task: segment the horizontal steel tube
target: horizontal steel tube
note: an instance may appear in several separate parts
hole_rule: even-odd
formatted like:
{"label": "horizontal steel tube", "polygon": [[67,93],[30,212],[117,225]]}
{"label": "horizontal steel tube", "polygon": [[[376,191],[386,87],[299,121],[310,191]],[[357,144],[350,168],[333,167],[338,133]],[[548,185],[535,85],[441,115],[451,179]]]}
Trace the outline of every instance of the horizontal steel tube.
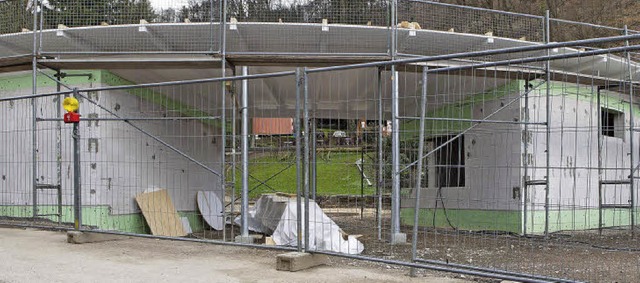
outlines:
{"label": "horizontal steel tube", "polygon": [[[440,121],[464,122],[485,123],[509,124],[516,124],[539,125],[546,125],[546,122],[533,122],[511,121],[490,120],[474,119],[451,118],[426,117],[425,117],[425,120]],[[421,117],[410,117],[402,116],[398,119],[409,120],[419,120]]]}
{"label": "horizontal steel tube", "polygon": [[603,204],[599,207],[603,208],[616,209],[627,209],[632,208],[634,207],[630,204],[625,205],[623,204]]}
{"label": "horizontal steel tube", "polygon": [[294,251],[297,249],[293,247],[283,246],[263,245],[253,244],[249,244],[234,242],[214,240],[193,238],[175,237],[162,236],[145,234],[139,234],[123,232],[114,231],[94,230],[79,230],[83,232],[88,232],[106,234],[119,235],[143,238],[159,239],[166,240],[176,241],[193,242],[232,246],[243,247],[247,247],[260,249],[275,250]]}
{"label": "horizontal steel tube", "polygon": [[529,186],[542,185],[547,185],[547,180],[530,180],[525,182],[525,185]]}
{"label": "horizontal steel tube", "polygon": [[262,74],[258,74],[243,76],[224,77],[203,79],[190,80],[172,81],[157,83],[152,83],[132,85],[120,86],[103,87],[80,89],[79,92],[88,92],[101,91],[118,90],[144,88],[154,87],[173,86],[206,83],[246,80],[257,79],[291,76],[295,75],[295,71],[286,71],[282,72],[278,72]]}
{"label": "horizontal steel tube", "polygon": [[[2,57],[3,60],[10,59],[18,59],[23,58],[28,59],[26,58],[31,59],[33,56],[33,54],[25,54],[27,53],[20,55],[16,55],[6,56]],[[28,63],[31,64],[31,62]],[[3,67],[5,67],[4,65]]]}
{"label": "horizontal steel tube", "polygon": [[[158,117],[142,118],[138,117],[122,118],[81,118],[80,121],[164,121],[187,120],[211,120],[220,119],[220,116],[212,116],[208,117]],[[65,119],[59,118],[36,118],[37,121],[62,121]]]}
{"label": "horizontal steel tube", "polygon": [[[608,29],[616,31],[624,31],[624,28],[619,28],[601,25],[583,22],[580,22],[563,19],[555,18],[548,19],[552,22],[565,23],[591,27],[598,28]],[[633,30],[629,30],[628,31],[633,32],[637,32],[639,31]]]}
{"label": "horizontal steel tube", "polygon": [[45,93],[29,95],[17,96],[0,98],[0,102],[11,101],[22,100],[26,99],[39,98],[54,96],[63,95],[67,95],[73,93],[73,91],[69,90],[71,91],[65,91],[50,93]]}
{"label": "horizontal steel tube", "polygon": [[44,51],[40,54],[43,56],[55,57],[61,55],[90,55],[94,54],[99,55],[127,55],[150,54],[172,54],[179,55],[183,54],[192,55],[209,55],[218,54],[221,52],[217,51],[211,52],[211,50],[193,51],[162,51],[157,51],[59,51],[61,52],[53,51]]}
{"label": "horizontal steel tube", "polygon": [[[139,234],[124,232],[113,231],[97,230],[82,229],[78,231],[84,232],[128,236],[132,237],[145,238],[168,240],[175,241],[194,242],[220,245],[224,245],[242,247],[246,247],[269,250],[273,250],[296,251],[297,248],[285,246],[262,245],[254,244],[248,244],[232,242],[226,242],[215,240],[193,238],[160,236],[156,235],[143,234]],[[45,230],[62,231],[75,231],[74,227],[60,226],[32,225],[27,224],[1,223],[0,221],[0,227],[17,227],[36,228]]]}
{"label": "horizontal steel tube", "polygon": [[227,56],[232,55],[260,55],[265,56],[263,55],[274,56],[319,56],[323,57],[340,56],[359,57],[374,56],[381,56],[388,57],[388,53],[327,53],[305,52],[226,52]]}
{"label": "horizontal steel tube", "polygon": [[624,180],[602,180],[601,179],[600,184],[605,185],[617,185],[626,184],[630,184],[630,179],[626,179]]}

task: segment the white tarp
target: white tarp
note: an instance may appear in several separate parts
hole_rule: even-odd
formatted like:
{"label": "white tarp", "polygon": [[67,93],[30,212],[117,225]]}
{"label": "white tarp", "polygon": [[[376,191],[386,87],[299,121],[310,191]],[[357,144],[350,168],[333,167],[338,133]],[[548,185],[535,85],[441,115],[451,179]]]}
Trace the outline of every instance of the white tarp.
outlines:
{"label": "white tarp", "polygon": [[[278,245],[297,246],[297,203],[295,198],[281,196],[270,194],[263,194],[256,202],[254,207],[249,209],[248,218],[249,230],[256,232],[272,235],[274,242]],[[310,222],[309,237],[309,250],[321,250],[352,254],[360,254],[364,249],[364,245],[353,236],[347,236],[346,240],[342,235],[346,235],[334,221],[328,217],[314,201],[310,200],[309,206],[310,206],[309,216]],[[240,217],[237,217],[234,222],[240,225]],[[301,206],[304,212],[304,201]],[[303,221],[303,237],[305,227]]]}
{"label": "white tarp", "polygon": [[[364,249],[363,244],[354,237],[350,235],[344,240],[343,233],[339,226],[323,212],[321,208],[313,200],[309,200],[309,245],[308,250],[319,250],[330,251],[349,254],[360,254]],[[273,239],[277,245],[297,246],[297,209],[296,202],[294,201],[288,203],[278,225],[273,234]],[[304,220],[303,223],[303,234],[302,241],[304,244]],[[304,212],[304,202],[302,206]]]}

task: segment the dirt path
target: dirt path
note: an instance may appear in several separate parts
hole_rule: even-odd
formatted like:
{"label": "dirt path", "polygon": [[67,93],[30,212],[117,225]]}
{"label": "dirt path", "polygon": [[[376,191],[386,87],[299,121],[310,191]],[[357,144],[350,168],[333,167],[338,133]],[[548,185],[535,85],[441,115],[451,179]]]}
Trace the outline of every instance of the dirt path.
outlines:
{"label": "dirt path", "polygon": [[164,241],[159,240],[134,238],[118,241],[79,245],[67,244],[65,233],[45,231],[0,228],[0,282],[146,282],[316,282],[465,282],[460,280],[429,274],[423,274],[418,278],[406,277],[407,269],[349,260],[332,258],[331,265],[298,272],[281,272],[275,270],[275,255],[280,252],[195,243]]}

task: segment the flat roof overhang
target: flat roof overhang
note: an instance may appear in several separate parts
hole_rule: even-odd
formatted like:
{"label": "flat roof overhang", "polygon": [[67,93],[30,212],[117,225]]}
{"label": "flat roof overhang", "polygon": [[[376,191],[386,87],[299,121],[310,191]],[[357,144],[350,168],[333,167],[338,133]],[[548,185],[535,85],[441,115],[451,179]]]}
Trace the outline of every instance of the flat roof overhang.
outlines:
{"label": "flat roof overhang", "polygon": [[[104,26],[93,26],[46,30],[38,32],[40,42],[38,63],[56,69],[183,69],[190,68],[197,69],[220,68],[220,23],[171,23]],[[390,38],[388,27],[330,24],[328,31],[323,31],[322,24],[296,23],[260,23],[246,22],[228,26],[226,34],[226,59],[231,65],[264,66],[297,66],[318,67],[390,60],[388,54]],[[467,34],[443,31],[398,29],[398,53],[402,56],[431,56],[516,47],[541,45],[541,43],[485,35]],[[551,68],[553,73],[559,75],[572,74],[588,79],[597,77],[617,80],[628,77],[628,71],[624,59],[613,55],[599,55],[590,57],[552,61]],[[33,40],[32,32],[0,35],[0,72],[10,72],[30,69]],[[542,56],[547,55],[545,50],[500,54],[489,57],[493,61]],[[568,48],[553,49],[554,54],[576,53],[582,50]],[[640,75],[636,73],[633,80],[640,79]]]}

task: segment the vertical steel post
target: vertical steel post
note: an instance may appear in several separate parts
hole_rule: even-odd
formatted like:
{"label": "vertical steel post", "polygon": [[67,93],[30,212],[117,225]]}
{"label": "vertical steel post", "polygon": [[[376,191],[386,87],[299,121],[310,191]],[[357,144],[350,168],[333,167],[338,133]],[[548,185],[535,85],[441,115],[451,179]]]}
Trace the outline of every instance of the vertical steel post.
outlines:
{"label": "vertical steel post", "polygon": [[[551,99],[550,95],[551,90],[550,85],[550,62],[551,61],[547,60],[545,66],[546,88],[546,166],[545,170],[546,174],[545,199],[545,237],[548,237],[549,231],[549,222],[550,218],[549,214],[550,204],[550,149],[551,125]],[[550,43],[550,14],[549,10],[546,10],[545,15],[545,42],[546,44]],[[547,56],[551,55],[550,54],[550,50],[546,49]]]}
{"label": "vertical steel post", "polygon": [[[73,159],[74,181],[74,229],[78,230],[82,229],[82,198],[81,179],[80,146],[80,138],[79,123],[74,123],[72,135],[73,139]],[[73,93],[74,97],[78,98],[79,97],[77,88],[74,88]],[[80,114],[80,108],[76,111]]]}
{"label": "vertical steel post", "polygon": [[[31,99],[32,109],[32,175],[32,213],[34,221],[38,214],[37,199],[38,195],[37,184],[38,175],[37,170],[37,124],[36,120],[37,114],[37,98]],[[38,0],[32,1],[33,25],[33,43],[32,66],[32,93],[37,95],[37,21]]]}
{"label": "vertical steel post", "polygon": [[[227,193],[226,166],[226,86],[224,80],[221,84],[221,161],[220,175],[223,194],[222,197],[222,202],[225,203],[226,193]],[[220,20],[221,22],[221,32],[220,37],[221,47],[220,45],[221,53],[221,76],[223,79],[226,75],[227,62],[226,61],[226,17],[227,1],[221,1],[221,10],[222,16]],[[227,235],[226,229],[227,213],[226,214],[226,207],[222,212],[224,225],[223,226],[223,241],[226,241]],[[236,200],[232,199],[232,206],[235,201]]]}
{"label": "vertical steel post", "polygon": [[[39,1],[37,0],[33,0],[32,3],[32,7],[31,5],[33,16],[33,27],[32,25],[33,30],[32,34],[33,44],[33,56],[34,60],[35,60],[38,53],[38,42],[37,38],[38,24],[38,5]],[[35,71],[37,70],[32,70]]]}
{"label": "vertical steel post", "polygon": [[[428,79],[428,68],[425,66],[422,73],[422,83],[423,81],[420,108],[420,123],[418,151],[418,155],[417,170],[415,184],[415,193],[414,216],[413,228],[412,247],[412,259],[414,262],[417,258],[417,245],[419,221],[420,199],[422,186],[423,154],[424,156],[425,121],[427,101]],[[416,268],[411,268],[411,275],[415,276]]]}
{"label": "vertical steel post", "polygon": [[[62,156],[62,122],[59,120],[56,124],[56,169],[57,187],[58,217],[58,224],[61,224],[62,220]],[[62,95],[57,96],[56,117],[62,117],[62,108],[61,110]],[[61,90],[61,73],[58,69],[57,73],[56,90],[58,92],[62,91]]]}
{"label": "vertical steel post", "polygon": [[[242,104],[241,108],[242,114],[242,157],[242,189],[241,218],[241,237],[245,238],[245,239],[249,237],[248,221],[248,204],[249,182],[249,139],[248,94],[248,79],[242,79]],[[242,66],[242,76],[248,76],[248,66]]]}
{"label": "vertical steel post", "polygon": [[598,225],[599,233],[603,232],[602,231],[603,217],[602,205],[603,207],[602,180],[602,176],[603,172],[602,167],[602,152],[603,148],[602,133],[602,123],[601,119],[602,115],[601,98],[601,91],[603,87],[598,85],[597,90],[597,140],[598,146],[597,150],[598,166],[597,170],[598,172],[598,214],[599,220]]}
{"label": "vertical steel post", "polygon": [[[39,1],[40,2],[40,6],[39,11],[40,15],[39,24],[39,28],[38,43],[39,41],[38,48],[38,54],[41,54],[42,52],[43,40],[42,33],[44,29],[44,25],[43,27],[44,21],[44,1]],[[38,2],[38,1],[34,1],[34,2]]]}
{"label": "vertical steel post", "polygon": [[[210,0],[208,1],[210,8],[210,14],[209,12],[210,20],[209,26],[210,32],[210,51],[211,53],[215,52],[214,47],[214,39],[213,41],[214,35],[214,0]],[[220,8],[223,4],[224,5],[222,0],[218,5]],[[223,12],[219,11],[219,14]],[[218,26],[222,28],[222,25]]]}
{"label": "vertical steel post", "polygon": [[392,173],[391,218],[391,237],[390,242],[393,244],[406,243],[406,235],[401,234],[400,229],[400,149],[400,133],[399,110],[399,90],[398,73],[395,65],[392,65],[391,71],[392,75]]}
{"label": "vertical steel post", "polygon": [[389,52],[391,54],[389,54],[392,59],[395,59],[397,52],[397,0],[391,0],[390,11],[391,16],[390,31],[391,42]]}
{"label": "vertical steel post", "polygon": [[296,68],[296,94],[295,117],[294,125],[295,129],[296,157],[296,200],[297,240],[297,248],[298,252],[302,252],[302,243],[301,239],[302,235],[302,205],[301,200],[302,180],[302,165],[301,132],[301,127],[300,123],[301,117],[300,111],[301,107],[302,79],[303,80],[300,68]]}
{"label": "vertical steel post", "polygon": [[[360,209],[361,219],[365,218],[364,217],[364,183],[365,179],[364,164],[364,149],[365,151],[364,142],[364,133],[362,132],[363,136],[360,142],[361,150],[360,150],[361,155],[360,172],[360,179],[361,183],[360,190],[361,188],[360,198],[361,196]],[[361,130],[364,131],[364,128]]]}
{"label": "vertical steel post", "polygon": [[[221,125],[221,161],[220,176],[222,189],[223,193],[222,198],[222,202],[225,203],[226,196],[227,192],[226,171],[226,88],[224,80],[221,84]],[[226,230],[226,226],[227,217],[226,208],[224,208],[222,212],[223,220],[224,223],[223,228],[223,241],[226,241],[227,235]],[[222,72],[221,77],[224,78],[226,74],[226,64],[225,59],[222,59]],[[223,207],[227,206],[224,203]],[[232,204],[234,201],[232,199]]]}
{"label": "vertical steel post", "polygon": [[[227,82],[232,84],[233,88],[231,88],[230,92],[232,100],[232,151],[232,172],[231,170],[232,177],[231,202],[230,213],[233,217],[235,214],[236,192],[236,186],[237,180],[236,176],[237,172],[237,122],[237,107],[236,102],[237,96],[236,89],[235,85],[236,81],[232,82]],[[231,235],[234,235],[235,229],[235,225],[231,225],[230,230]],[[236,76],[236,69],[232,67],[232,76]]]}
{"label": "vertical steel post", "polygon": [[303,107],[304,115],[303,113],[304,141],[304,203],[304,247],[305,251],[309,251],[309,237],[310,231],[309,224],[310,226],[309,211],[309,174],[309,167],[310,151],[309,126],[308,87],[308,75],[305,67],[303,69],[304,91],[303,103]]}
{"label": "vertical steel post", "polygon": [[316,134],[317,120],[313,114],[314,118],[310,120],[312,121],[310,127],[311,131],[310,142],[311,146],[310,169],[310,181],[311,195],[311,199],[316,200],[317,188],[317,139]]}
{"label": "vertical steel post", "polygon": [[[227,0],[222,0],[224,1],[220,1],[220,52],[222,56],[223,60],[226,55],[226,26],[227,10],[228,4]],[[213,37],[212,40],[213,41]]]}
{"label": "vertical steel post", "polygon": [[379,122],[378,133],[378,164],[377,197],[376,217],[377,219],[378,240],[382,240],[382,219],[381,215],[382,209],[382,203],[383,199],[382,197],[384,176],[383,135],[384,124],[383,115],[382,87],[382,69],[378,67],[377,78],[377,88],[378,110],[378,118]]}
{"label": "vertical steel post", "polygon": [[523,157],[522,162],[523,166],[522,191],[523,219],[522,222],[523,223],[522,230],[523,235],[527,235],[527,227],[528,223],[527,219],[528,209],[528,187],[527,182],[529,181],[528,166],[528,154],[529,156],[528,147],[529,127],[528,123],[530,122],[529,107],[529,97],[530,85],[529,79],[525,80],[524,106],[523,119],[525,123],[524,126],[524,134],[521,135],[523,146]]}
{"label": "vertical steel post", "polygon": [[[633,74],[631,64],[631,58],[629,52],[625,52],[626,59],[627,63],[628,73],[629,101],[630,109],[629,113],[630,117],[629,133],[630,135],[629,139],[630,155],[630,174],[629,178],[630,186],[630,199],[631,205],[630,214],[630,222],[632,233],[636,232],[635,231],[636,216],[635,213],[636,202],[635,189],[635,184],[634,171],[635,163],[634,130],[635,126],[634,117],[634,107]],[[624,27],[624,35],[629,35],[628,28],[626,24]],[[629,46],[629,42],[628,40],[624,42],[626,46]]]}

